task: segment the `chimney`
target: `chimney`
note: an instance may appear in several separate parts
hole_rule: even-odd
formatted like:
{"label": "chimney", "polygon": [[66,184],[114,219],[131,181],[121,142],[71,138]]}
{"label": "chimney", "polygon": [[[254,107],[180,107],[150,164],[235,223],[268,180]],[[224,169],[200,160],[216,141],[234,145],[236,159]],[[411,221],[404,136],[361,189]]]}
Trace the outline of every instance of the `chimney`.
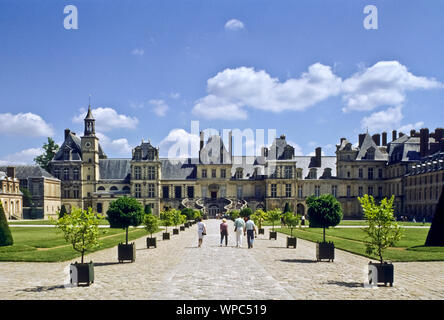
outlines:
{"label": "chimney", "polygon": [[416,133],[416,130],[414,129],[413,128],[410,132],[410,137],[415,137]]}
{"label": "chimney", "polygon": [[394,130],[392,132],[392,141],[395,141],[397,138],[397,132],[398,131]]}
{"label": "chimney", "polygon": [[7,176],[13,179],[15,179],[15,167],[7,167]]}
{"label": "chimney", "polygon": [[404,135],[404,133],[400,132],[399,134],[399,138],[403,137]]}
{"label": "chimney", "polygon": [[65,129],[64,137],[66,141],[66,139],[67,139],[70,133],[70,129]]}
{"label": "chimney", "polygon": [[382,132],[382,146],[387,146],[387,132]]}
{"label": "chimney", "polygon": [[200,144],[199,155],[199,159],[200,163],[202,161],[201,158],[201,154],[204,144],[204,132],[202,131],[200,131]]}
{"label": "chimney", "polygon": [[228,149],[230,157],[230,162],[233,163],[232,159],[233,155],[232,144],[232,132],[230,129],[229,136],[229,151]]}
{"label": "chimney", "polygon": [[359,134],[359,147],[360,149],[365,138],[366,134]]}
{"label": "chimney", "polygon": [[428,153],[429,137],[429,129],[427,128],[423,128],[421,129],[420,130],[420,153],[421,157],[425,157]]}
{"label": "chimney", "polygon": [[340,138],[340,143],[342,144],[343,141],[347,139],[343,137],[344,138]]}
{"label": "chimney", "polygon": [[380,146],[380,134],[374,134],[372,137],[373,140],[377,146]]}
{"label": "chimney", "polygon": [[262,152],[261,153],[262,157],[268,157],[268,149],[266,147],[262,147],[261,151],[262,149]]}
{"label": "chimney", "polygon": [[321,147],[319,147],[315,149],[315,156],[317,167],[321,167],[321,156],[322,152]]}
{"label": "chimney", "polygon": [[435,141],[438,142],[442,139],[444,138],[444,129],[442,128],[436,128],[435,131]]}

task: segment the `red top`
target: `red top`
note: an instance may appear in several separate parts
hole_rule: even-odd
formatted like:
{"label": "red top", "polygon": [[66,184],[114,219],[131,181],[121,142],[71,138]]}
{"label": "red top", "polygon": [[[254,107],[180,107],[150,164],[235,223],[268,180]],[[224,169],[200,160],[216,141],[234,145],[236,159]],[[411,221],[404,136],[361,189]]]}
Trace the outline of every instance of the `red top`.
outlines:
{"label": "red top", "polygon": [[220,231],[224,233],[227,233],[228,231],[228,227],[227,223],[221,223],[220,226]]}

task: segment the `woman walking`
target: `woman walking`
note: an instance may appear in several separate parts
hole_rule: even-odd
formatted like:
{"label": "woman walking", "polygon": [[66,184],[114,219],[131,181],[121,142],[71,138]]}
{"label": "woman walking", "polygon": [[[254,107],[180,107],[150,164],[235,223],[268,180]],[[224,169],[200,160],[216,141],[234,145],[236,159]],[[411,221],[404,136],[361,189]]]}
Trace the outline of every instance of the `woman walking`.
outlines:
{"label": "woman walking", "polygon": [[199,221],[197,225],[198,239],[198,247],[201,247],[204,235],[206,235],[206,227],[204,223],[202,222],[202,218],[198,218]]}
{"label": "woman walking", "polygon": [[223,218],[222,223],[220,225],[220,233],[221,235],[220,246],[222,246],[223,240],[225,237],[225,246],[227,246],[228,238],[228,225],[225,218]]}

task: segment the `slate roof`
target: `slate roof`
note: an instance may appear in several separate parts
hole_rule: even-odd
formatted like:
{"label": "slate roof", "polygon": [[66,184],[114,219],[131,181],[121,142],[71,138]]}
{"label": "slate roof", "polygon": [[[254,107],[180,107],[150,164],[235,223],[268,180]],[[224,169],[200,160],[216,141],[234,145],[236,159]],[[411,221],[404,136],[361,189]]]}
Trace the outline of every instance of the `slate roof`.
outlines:
{"label": "slate roof", "polygon": [[[22,180],[27,179],[30,177],[41,177],[53,179],[57,179],[39,166],[37,165],[17,165],[19,166],[14,166],[15,168],[15,175],[17,179]],[[6,173],[6,167],[0,167],[0,171],[5,171]]]}
{"label": "slate roof", "polygon": [[[327,168],[331,168],[331,176],[336,178],[336,156],[321,156],[321,167],[316,167],[317,171],[317,179],[321,178]],[[311,168],[316,168],[312,164],[312,158],[314,157],[308,156],[295,156],[294,158],[296,162],[296,168],[302,168],[302,178],[307,179]]]}
{"label": "slate roof", "polygon": [[254,174],[255,169],[257,168],[257,176],[261,176],[265,174],[265,169],[263,163],[263,157],[247,156],[233,156],[233,163],[231,169],[231,177],[234,177],[237,169],[242,168],[243,175],[241,180],[245,180],[252,179]]}
{"label": "slate roof", "polygon": [[396,140],[389,143],[388,145],[388,149],[389,163],[394,163],[402,161],[417,161],[421,159],[420,150],[420,137],[412,137],[405,135]]}
{"label": "slate roof", "polygon": [[131,159],[99,159],[99,168],[100,180],[125,180],[129,181],[130,177],[131,169],[130,165]]}
{"label": "slate roof", "polygon": [[163,158],[165,159],[160,159],[161,165],[162,176],[162,180],[191,180],[196,179],[196,173],[197,169],[196,164],[198,163],[198,159],[194,158],[182,159],[167,159]]}
{"label": "slate roof", "polygon": [[[367,132],[359,150],[356,160],[376,160],[387,161],[388,157],[387,153],[381,151],[380,147],[378,147],[372,138]],[[373,150],[374,155],[373,157],[372,152]]]}
{"label": "slate roof", "polygon": [[[156,159],[158,153],[156,148],[153,146],[152,146],[150,142],[142,142],[140,146],[137,146],[134,150],[134,152],[139,152],[140,150],[140,160],[150,160]],[[150,150],[152,154],[153,152],[152,159],[150,159],[149,154],[150,156]]]}
{"label": "slate roof", "polygon": [[272,144],[268,149],[268,154],[267,159],[270,160],[282,160],[287,159],[288,161],[291,157],[286,156],[285,151],[288,148],[291,152],[293,157],[294,155],[294,148],[286,142],[284,134],[280,138],[275,138]]}
{"label": "slate roof", "polygon": [[[64,151],[66,148],[71,149],[71,152],[72,160],[82,160],[81,139],[81,138],[76,135],[72,132],[70,132],[63,143],[54,157],[53,160],[64,160]],[[100,144],[99,145],[99,158],[102,159],[106,159],[106,154],[104,153],[102,148]]]}
{"label": "slate roof", "polygon": [[[207,142],[200,152],[200,158],[202,163],[207,164],[218,164],[222,163],[225,164],[229,164],[231,160],[230,155],[225,146],[221,137],[217,135],[213,135],[209,137]],[[220,158],[222,154],[222,159]]]}

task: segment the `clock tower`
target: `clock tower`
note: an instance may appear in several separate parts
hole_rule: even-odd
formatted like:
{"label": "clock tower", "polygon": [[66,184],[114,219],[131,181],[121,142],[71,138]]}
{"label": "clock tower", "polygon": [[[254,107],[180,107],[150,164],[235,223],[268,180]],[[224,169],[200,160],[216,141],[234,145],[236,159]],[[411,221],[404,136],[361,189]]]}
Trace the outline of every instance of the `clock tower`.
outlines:
{"label": "clock tower", "polygon": [[92,198],[93,200],[93,193],[96,192],[96,185],[99,179],[99,140],[95,134],[95,120],[91,111],[91,106],[89,106],[87,115],[84,120],[84,134],[81,138],[82,162],[82,196],[85,210],[89,207],[93,207]]}

